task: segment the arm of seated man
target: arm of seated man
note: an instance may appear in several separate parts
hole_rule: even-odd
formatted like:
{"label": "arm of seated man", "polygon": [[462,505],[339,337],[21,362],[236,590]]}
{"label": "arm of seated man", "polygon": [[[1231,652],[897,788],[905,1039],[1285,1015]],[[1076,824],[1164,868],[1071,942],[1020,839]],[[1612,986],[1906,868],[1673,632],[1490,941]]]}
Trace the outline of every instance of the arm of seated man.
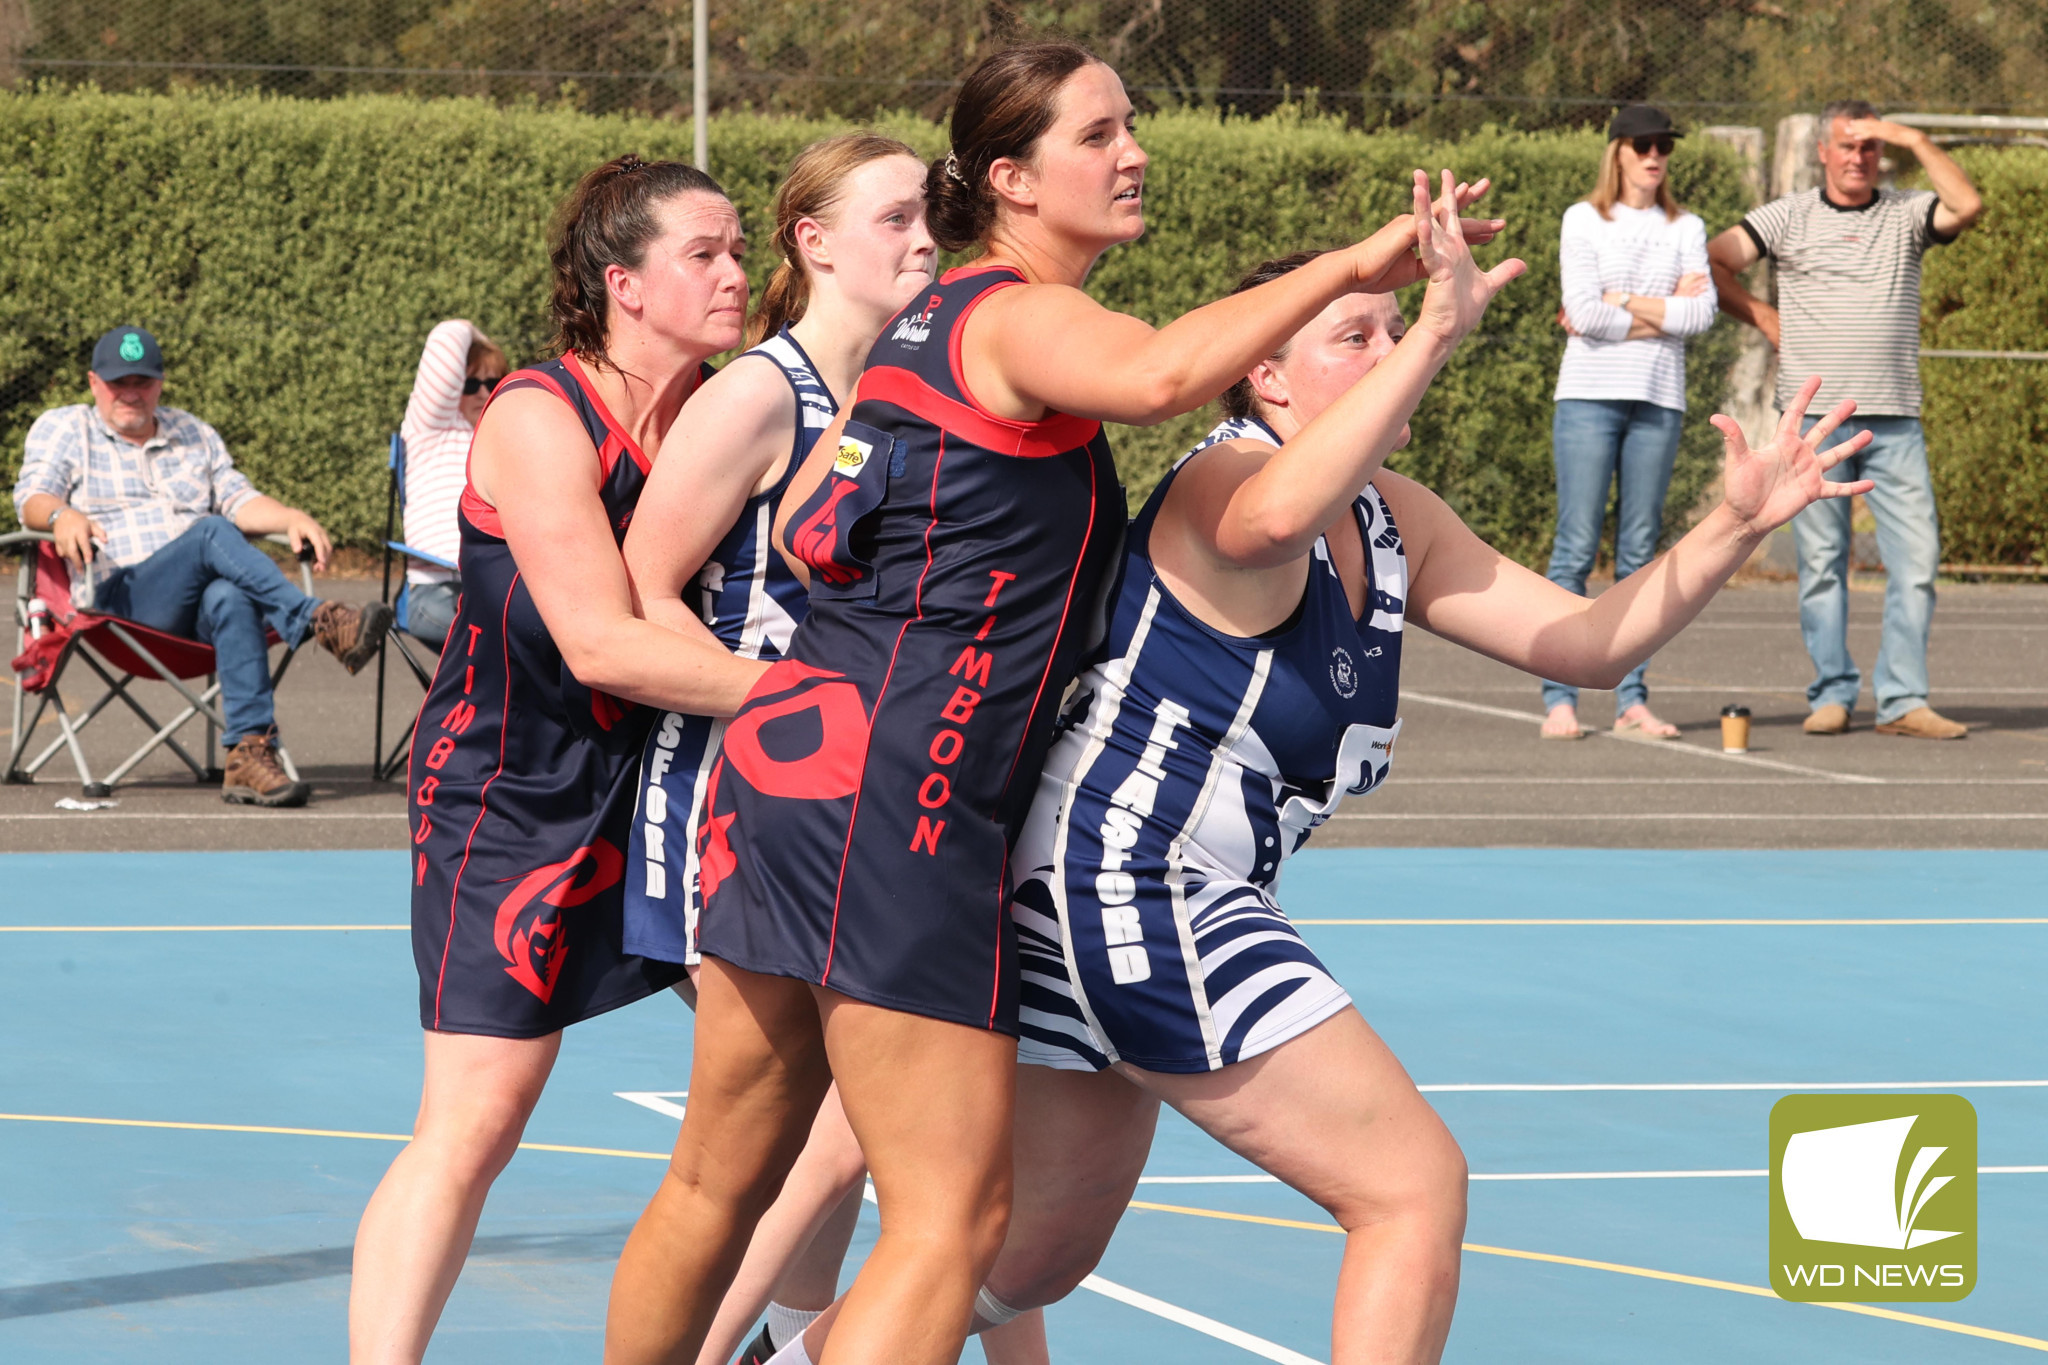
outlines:
{"label": "arm of seated man", "polygon": [[311,544],[315,553],[315,572],[325,572],[332,552],[331,539],[317,521],[305,512],[288,506],[266,495],[258,494],[236,507],[232,518],[237,528],[250,535],[284,534],[288,539],[295,554],[306,544]]}

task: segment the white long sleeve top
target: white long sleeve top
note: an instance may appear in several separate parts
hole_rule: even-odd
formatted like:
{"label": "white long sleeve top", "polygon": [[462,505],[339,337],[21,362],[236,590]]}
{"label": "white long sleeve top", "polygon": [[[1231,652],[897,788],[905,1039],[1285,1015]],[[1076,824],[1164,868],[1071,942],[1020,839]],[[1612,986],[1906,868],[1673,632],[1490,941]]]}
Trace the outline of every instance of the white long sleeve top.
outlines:
{"label": "white long sleeve top", "polygon": [[[467,455],[474,430],[462,415],[460,406],[473,330],[466,320],[447,320],[436,325],[428,335],[400,431],[406,443],[407,467],[403,518],[405,543],[451,563],[458,559],[460,543],[457,508],[466,480]],[[456,571],[413,559],[407,570],[408,581],[422,584],[456,579]]]}
{"label": "white long sleeve top", "polygon": [[[1580,202],[1566,211],[1561,228],[1560,255],[1564,311],[1579,334],[1568,339],[1554,398],[1645,401],[1682,412],[1685,408],[1684,339],[1704,331],[1714,322],[1718,304],[1712,287],[1693,297],[1672,297],[1681,275],[1708,271],[1704,225],[1698,216],[1687,212],[1671,221],[1660,208],[1637,209],[1616,203],[1605,220],[1590,203]],[[1602,294],[1611,290],[1665,298],[1662,336],[1626,340],[1633,318],[1627,309],[1602,302]]]}

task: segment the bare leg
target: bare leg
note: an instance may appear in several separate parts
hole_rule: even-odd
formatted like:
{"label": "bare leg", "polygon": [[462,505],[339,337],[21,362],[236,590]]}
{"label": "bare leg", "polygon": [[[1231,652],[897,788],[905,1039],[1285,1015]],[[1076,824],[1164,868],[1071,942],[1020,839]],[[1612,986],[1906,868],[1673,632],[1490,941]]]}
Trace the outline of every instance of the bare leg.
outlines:
{"label": "bare leg", "polygon": [[1455,1307],[1466,1206],[1466,1166],[1457,1144],[1388,1048],[1354,1010],[1346,1009],[1307,1033],[1253,1059],[1202,1075],[1173,1075],[1118,1068],[1227,1146],[1324,1207],[1347,1233],[1333,1322],[1333,1365],[1425,1365],[1439,1360]]}
{"label": "bare leg", "polygon": [[870,1166],[882,1220],[881,1237],[845,1299],[819,1365],[952,1365],[963,1346],[976,1293],[1002,1244],[1011,1200],[1011,1143],[1016,1043],[1007,1035],[867,1005],[820,989],[827,1044],[845,1111]]}
{"label": "bare leg", "polygon": [[828,1091],[812,1124],[809,1139],[772,1207],[761,1219],[697,1359],[699,1365],[726,1365],[741,1347],[770,1299],[792,1308],[824,1310],[836,1296],[838,1276],[860,1211],[865,1162],[834,1090]]}
{"label": "bare leg", "polygon": [[981,1344],[989,1365],[1050,1365],[1042,1309],[1030,1309],[1001,1327],[988,1328],[981,1333]]}
{"label": "bare leg", "polygon": [[808,983],[750,973],[709,957],[702,963],[689,1104],[674,1153],[655,1196],[630,1235],[615,1274],[609,1303],[604,1359],[614,1365],[683,1365],[696,1360],[756,1226],[802,1149],[821,1099],[830,1082],[814,990]]}
{"label": "bare leg", "polygon": [[413,1138],[397,1156],[366,1207],[357,1232],[349,1313],[351,1361],[356,1365],[418,1365],[465,1260],[490,1186],[511,1158],[558,1055],[561,1034],[525,1040],[430,1032],[425,1035],[425,1081]]}

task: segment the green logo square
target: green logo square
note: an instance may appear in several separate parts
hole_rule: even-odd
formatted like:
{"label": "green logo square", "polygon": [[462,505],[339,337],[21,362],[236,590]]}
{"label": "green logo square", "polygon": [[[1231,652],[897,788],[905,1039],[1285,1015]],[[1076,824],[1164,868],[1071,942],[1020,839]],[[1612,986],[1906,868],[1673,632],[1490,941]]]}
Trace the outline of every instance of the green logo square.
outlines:
{"label": "green logo square", "polygon": [[1973,1106],[1961,1096],[1937,1094],[1796,1094],[1778,1100],[1770,1115],[1769,1274],[1773,1290],[1787,1300],[1850,1302],[1948,1302],[1971,1293],[1977,1277],[1977,1118]]}

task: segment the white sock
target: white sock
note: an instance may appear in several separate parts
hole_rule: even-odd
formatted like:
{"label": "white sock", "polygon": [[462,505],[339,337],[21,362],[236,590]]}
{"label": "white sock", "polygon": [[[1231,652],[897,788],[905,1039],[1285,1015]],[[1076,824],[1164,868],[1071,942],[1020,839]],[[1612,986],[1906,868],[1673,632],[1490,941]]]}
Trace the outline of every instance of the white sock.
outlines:
{"label": "white sock", "polygon": [[977,1293],[975,1312],[981,1320],[991,1327],[1000,1327],[1015,1319],[1023,1311],[1010,1306],[995,1296],[984,1286]]}
{"label": "white sock", "polygon": [[769,1361],[767,1365],[814,1365],[805,1348],[803,1333],[798,1332],[787,1344],[779,1348]]}
{"label": "white sock", "polygon": [[766,1324],[771,1343],[780,1351],[791,1339],[801,1335],[810,1324],[821,1315],[821,1310],[796,1309],[771,1301],[766,1307]]}

